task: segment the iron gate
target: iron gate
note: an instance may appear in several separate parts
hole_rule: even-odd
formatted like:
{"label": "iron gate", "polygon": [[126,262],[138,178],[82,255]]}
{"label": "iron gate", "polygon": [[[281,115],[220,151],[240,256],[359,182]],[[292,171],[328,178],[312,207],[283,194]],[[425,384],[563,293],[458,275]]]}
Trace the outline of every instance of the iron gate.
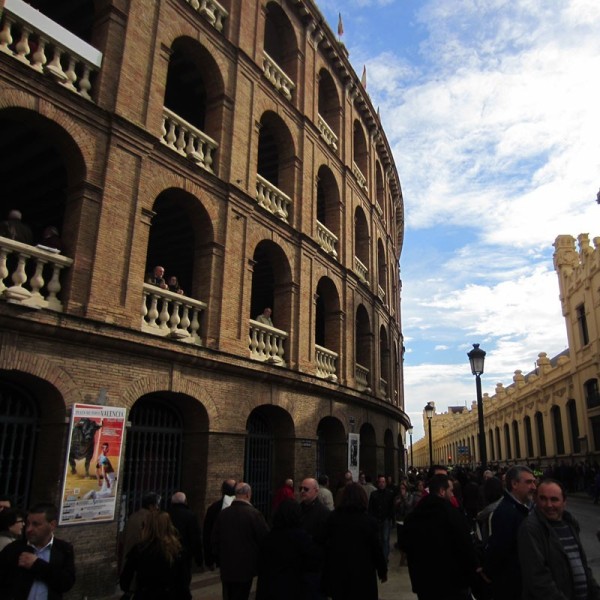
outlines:
{"label": "iron gate", "polygon": [[1,382],[0,387],[0,493],[9,495],[12,499],[15,506],[21,507],[28,506],[30,485],[33,466],[37,421],[38,417],[36,404],[32,397],[23,389],[7,382]]}
{"label": "iron gate", "polygon": [[182,443],[183,429],[181,416],[170,406],[160,399],[140,399],[133,407],[130,414],[131,427],[127,435],[122,493],[124,501],[120,509],[128,515],[140,508],[143,495],[151,491],[158,493],[165,500],[180,489]]}
{"label": "iron gate", "polygon": [[271,503],[272,471],[272,462],[274,438],[269,422],[259,414],[255,413],[248,418],[248,434],[246,439],[245,458],[245,466],[244,479],[252,486],[252,504],[267,517],[270,515]]}

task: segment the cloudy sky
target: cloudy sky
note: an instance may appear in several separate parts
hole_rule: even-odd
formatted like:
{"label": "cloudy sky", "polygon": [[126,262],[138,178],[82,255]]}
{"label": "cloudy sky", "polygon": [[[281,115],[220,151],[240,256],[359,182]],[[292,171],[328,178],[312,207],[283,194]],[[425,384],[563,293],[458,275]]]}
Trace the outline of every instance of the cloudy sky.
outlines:
{"label": "cloudy sky", "polygon": [[422,436],[422,407],[431,399],[442,413],[450,406],[470,404],[475,398],[475,385],[466,354],[475,342],[488,352],[482,390],[492,395],[497,381],[509,386],[515,369],[532,370],[539,351],[554,356],[567,347],[566,332],[558,298],[558,285],[552,262],[554,239],[560,234],[600,236],[600,207],[594,202],[600,185],[600,2],[594,0],[316,0],[334,32],[342,12],[345,42],[356,73],[367,67],[367,89],[374,105],[380,107],[382,122],[395,157],[403,190],[406,223],[405,242],[401,258],[403,330],[407,352],[404,365],[406,410],[414,423],[414,440]]}

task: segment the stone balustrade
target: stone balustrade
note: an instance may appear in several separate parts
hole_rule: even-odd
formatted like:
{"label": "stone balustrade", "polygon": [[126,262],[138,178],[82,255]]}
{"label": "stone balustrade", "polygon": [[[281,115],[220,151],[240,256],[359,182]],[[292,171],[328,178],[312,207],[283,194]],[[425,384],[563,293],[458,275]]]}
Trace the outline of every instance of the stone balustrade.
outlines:
{"label": "stone balustrade", "polygon": [[337,252],[335,248],[339,238],[328,229],[321,223],[317,220],[317,239],[319,244],[323,250],[335,258],[338,256]]}
{"label": "stone balustrade", "polygon": [[251,319],[249,321],[249,341],[250,357],[254,360],[271,363],[278,366],[285,366],[284,355],[284,343],[288,336],[286,332]]}
{"label": "stone balustrade", "polygon": [[380,391],[383,396],[387,398],[388,396],[388,383],[384,378],[380,377]]}
{"label": "stone balustrade", "polygon": [[142,318],[141,328],[144,332],[159,336],[168,337],[187,343],[201,344],[199,332],[201,312],[207,309],[207,304],[189,297],[166,290],[150,284],[143,283],[143,298],[141,310]]}
{"label": "stone balustrade", "polygon": [[315,344],[316,377],[327,379],[332,382],[337,382],[337,374],[336,376],[338,354],[324,347]]}
{"label": "stone balustrade", "polygon": [[0,26],[0,51],[41,73],[49,75],[59,84],[89,100],[92,93],[92,74],[99,71],[102,63],[102,53],[97,50],[22,0],[4,0],[1,14],[2,22]]}
{"label": "stone balustrade", "polygon": [[295,84],[266,52],[263,52],[264,59],[263,62],[263,71],[266,78],[270,81],[277,91],[281,93],[286,99],[291,100],[292,96],[292,92],[295,88]]}
{"label": "stone balustrade", "polygon": [[352,165],[352,172],[356,179],[359,186],[366,192],[368,192],[366,181],[366,177],[356,163],[353,160]]}
{"label": "stone balustrade", "polygon": [[256,199],[259,205],[284,221],[288,223],[288,218],[289,212],[288,208],[291,204],[291,198],[285,194],[275,186],[257,173],[257,192]]}
{"label": "stone balustrade", "polygon": [[212,166],[214,154],[218,146],[217,142],[198,129],[167,108],[163,106],[163,120],[161,142],[176,152],[192,161],[200,167],[210,172],[213,172]]}
{"label": "stone balustrade", "polygon": [[361,390],[366,391],[370,391],[369,381],[369,377],[370,373],[368,369],[358,363],[355,363],[355,377],[357,385]]}
{"label": "stone balustrade", "polygon": [[318,115],[318,128],[324,141],[335,151],[337,151],[338,145],[338,137],[329,126],[321,115]]}
{"label": "stone balustrade", "polygon": [[61,275],[63,269],[72,266],[73,260],[54,252],[25,244],[0,236],[0,299],[16,304],[36,309],[47,309],[59,312],[63,312],[63,306],[57,295],[62,290]]}
{"label": "stone balustrade", "polygon": [[368,270],[367,266],[362,263],[359,258],[355,256],[354,259],[354,270],[357,275],[362,282],[368,284]]}
{"label": "stone balustrade", "polygon": [[385,303],[386,295],[386,293],[382,286],[378,284],[378,296],[381,300],[384,304]]}
{"label": "stone balustrade", "polygon": [[220,32],[222,31],[224,22],[229,15],[226,9],[214,0],[185,0],[189,5],[206,19],[216,30]]}

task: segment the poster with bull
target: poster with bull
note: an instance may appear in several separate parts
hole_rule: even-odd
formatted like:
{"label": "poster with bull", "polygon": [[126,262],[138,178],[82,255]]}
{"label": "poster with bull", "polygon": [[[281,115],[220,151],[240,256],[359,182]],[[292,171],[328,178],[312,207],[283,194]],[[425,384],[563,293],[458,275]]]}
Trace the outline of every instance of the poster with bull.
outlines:
{"label": "poster with bull", "polygon": [[114,520],[121,459],[121,453],[126,417],[126,408],[93,405],[75,404],[72,410],[71,423],[67,457],[63,482],[63,492],[59,523],[63,525],[108,521]]}

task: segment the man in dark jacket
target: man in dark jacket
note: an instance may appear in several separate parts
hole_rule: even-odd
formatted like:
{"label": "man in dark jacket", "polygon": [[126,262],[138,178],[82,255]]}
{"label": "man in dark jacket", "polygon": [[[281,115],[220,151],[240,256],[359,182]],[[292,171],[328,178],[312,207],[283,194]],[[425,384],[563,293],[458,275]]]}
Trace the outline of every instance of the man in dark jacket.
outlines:
{"label": "man in dark jacket", "polygon": [[[470,583],[475,576],[478,566],[467,520],[461,512],[451,505],[453,483],[446,475],[434,475],[429,482],[429,493],[405,519],[402,543],[402,548],[407,554],[409,572],[413,590],[420,600],[470,600]],[[440,576],[435,574],[440,568],[450,576]]]}
{"label": "man in dark jacket", "polygon": [[517,536],[519,527],[531,510],[533,494],[536,488],[534,474],[527,466],[513,466],[507,471],[505,480],[506,488],[503,498],[494,511],[491,521],[491,527],[490,536],[485,550],[483,570],[487,578],[491,579],[492,597],[496,600],[514,600],[521,597],[521,571],[519,563],[517,545]]}
{"label": "man in dark jacket", "polygon": [[[186,495],[182,492],[176,492],[171,499],[171,505],[168,511],[172,521],[180,536],[181,543],[183,548],[183,556],[185,581],[183,583],[188,591],[191,583],[191,574],[192,560],[194,559],[198,566],[203,566],[203,561],[201,531],[195,514],[187,505],[187,500]],[[188,598],[192,598],[190,592]]]}
{"label": "man in dark jacket", "polygon": [[394,494],[387,486],[386,476],[382,475],[378,475],[377,480],[377,488],[370,494],[369,498],[368,513],[377,521],[378,529],[378,538],[387,564],[389,558],[389,547],[390,533],[394,517]]}
{"label": "man in dark jacket", "polygon": [[18,600],[25,600],[29,598],[46,598],[50,600],[61,600],[63,594],[73,587],[75,580],[74,554],[72,544],[54,537],[54,531],[57,525],[58,512],[56,506],[49,504],[39,504],[30,509],[26,524],[26,540],[18,540],[7,546],[0,554],[0,597]]}
{"label": "man in dark jacket", "polygon": [[235,490],[236,482],[233,478],[222,481],[221,490],[222,496],[208,507],[204,520],[203,527],[203,537],[204,557],[206,565],[212,571],[215,566],[215,558],[212,551],[212,532],[217,519],[222,510],[230,506],[235,497]]}
{"label": "man in dark jacket", "polygon": [[230,506],[220,512],[215,524],[212,534],[212,541],[213,553],[220,569],[223,591],[223,598],[229,600],[248,600],[253,580],[258,571],[259,546],[268,532],[268,526],[262,514],[250,504],[251,494],[251,487],[247,483],[241,482],[235,486],[235,499]]}
{"label": "man in dark jacket", "polygon": [[519,560],[522,566],[523,588],[523,598],[529,600],[562,600],[566,599],[600,600],[600,589],[588,566],[586,556],[579,537],[579,525],[566,508],[566,495],[563,485],[556,480],[548,479],[539,484],[535,507],[519,530],[518,539]]}

